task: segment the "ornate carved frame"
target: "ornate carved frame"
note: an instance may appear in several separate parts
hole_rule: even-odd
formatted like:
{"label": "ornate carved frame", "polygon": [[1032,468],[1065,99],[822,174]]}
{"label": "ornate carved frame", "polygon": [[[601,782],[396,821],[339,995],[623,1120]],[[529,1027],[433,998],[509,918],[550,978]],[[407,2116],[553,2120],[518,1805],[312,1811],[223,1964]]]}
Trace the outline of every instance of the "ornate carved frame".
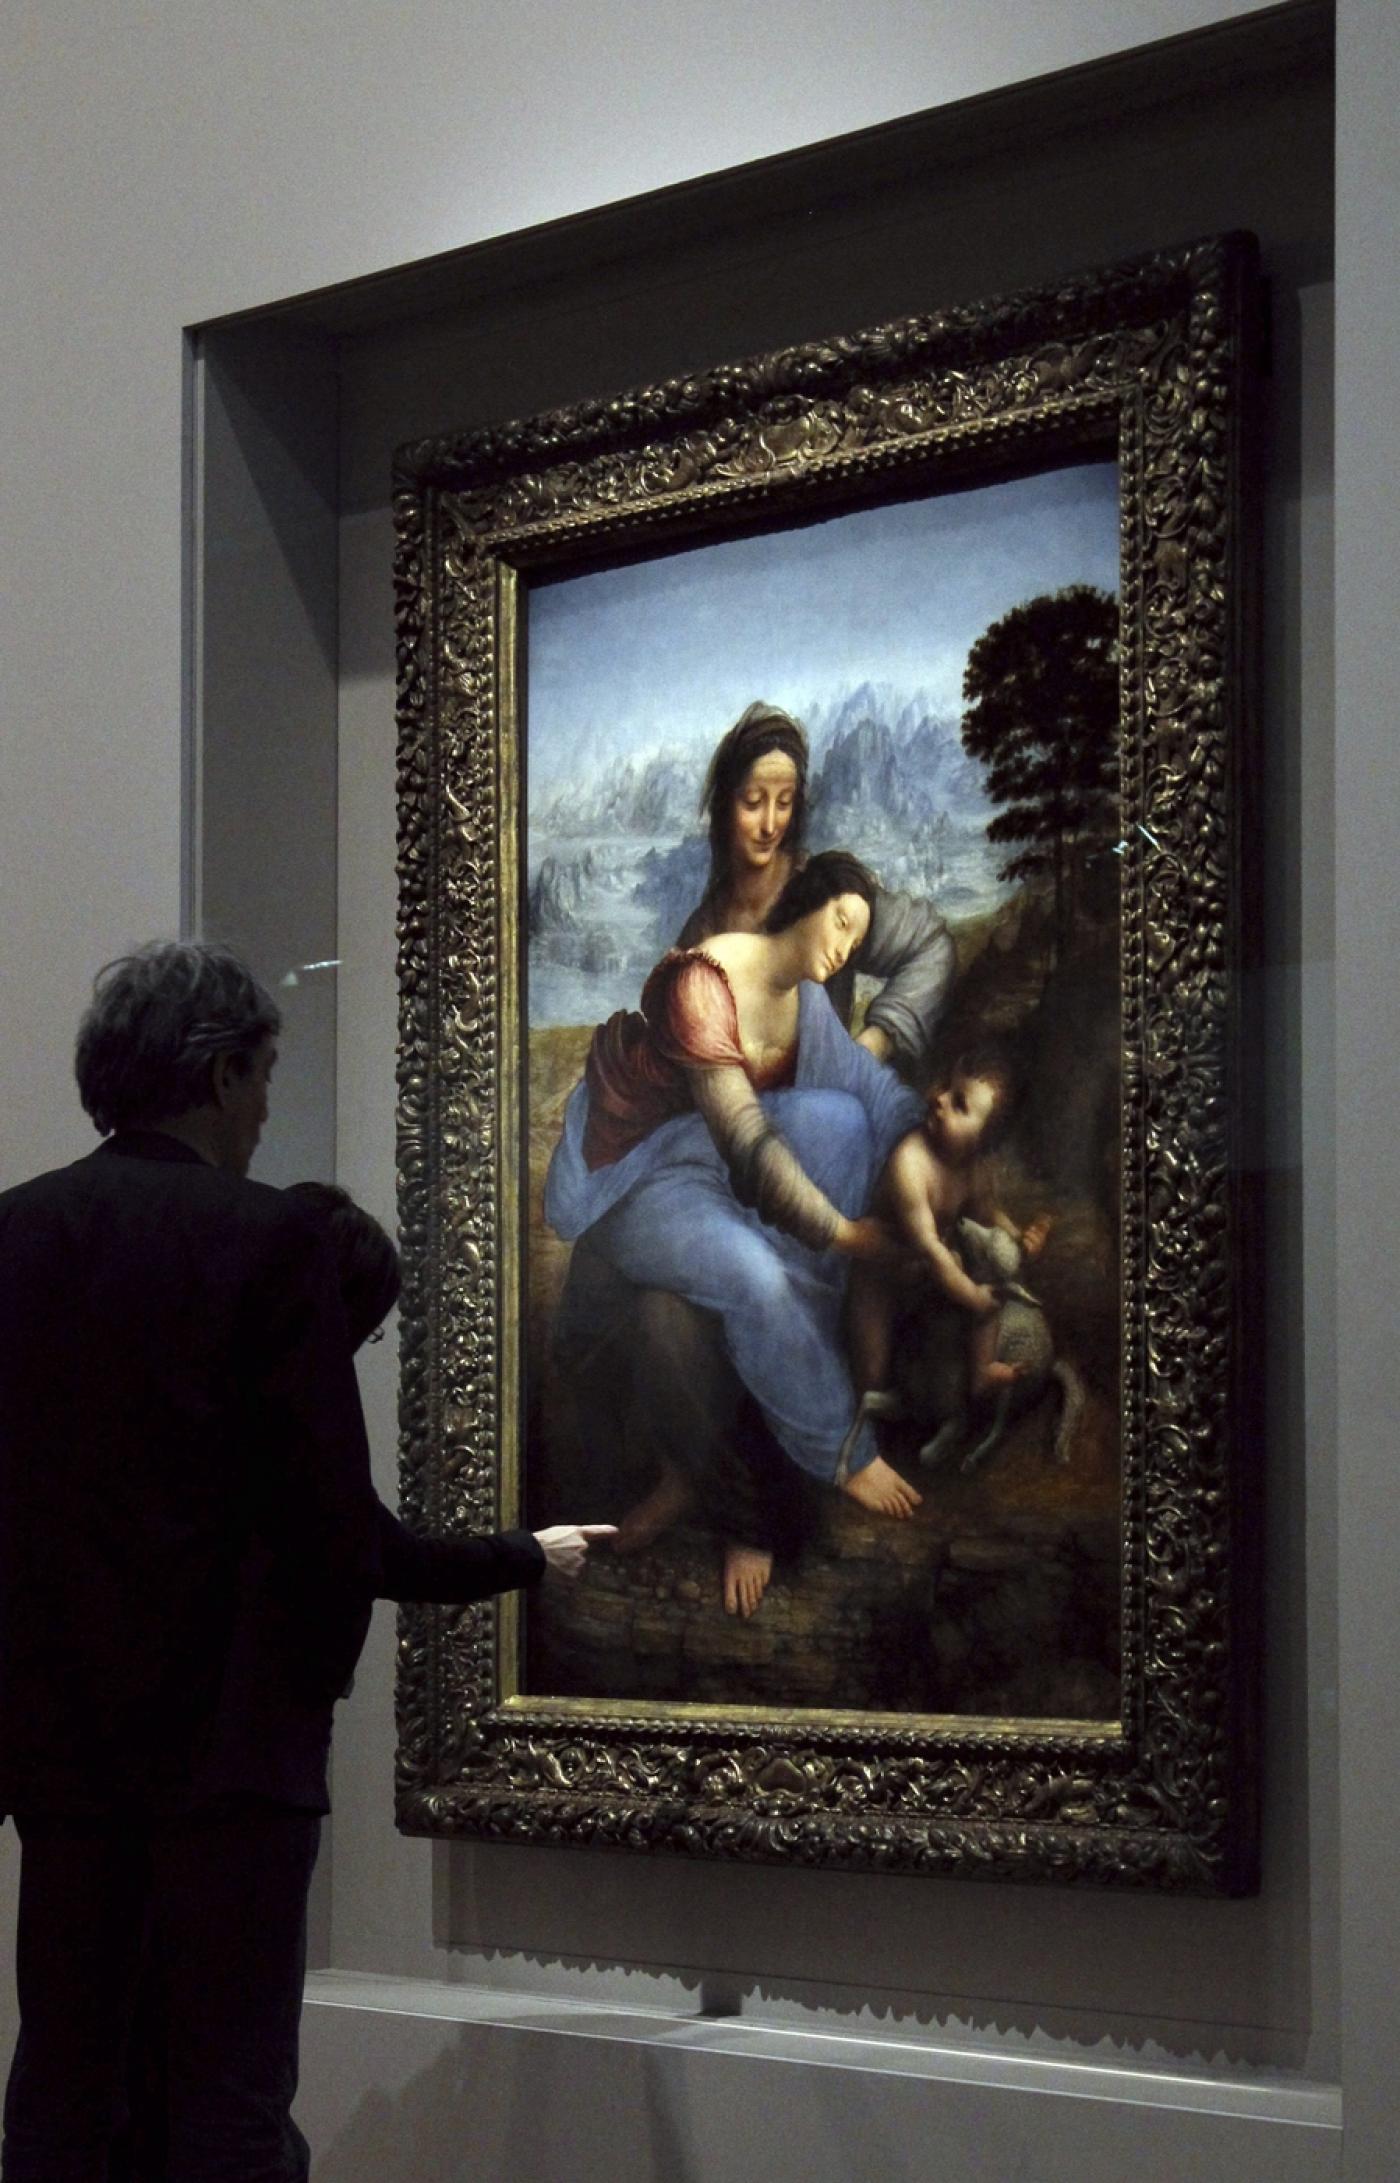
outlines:
{"label": "ornate carved frame", "polygon": [[402,1361],[403,1492],[409,1518],[441,1532],[488,1528],[515,1516],[519,1494],[521,1216],[518,587],[529,569],[674,537],[1084,448],[1116,447],[1120,465],[1122,560],[1123,1708],[1118,1724],[916,1719],[539,1700],[515,1693],[515,1607],[406,1611],[400,1638],[398,1820],[407,1832],[633,1848],[835,1867],[1242,1892],[1255,1883],[1254,1405],[1238,1332],[1246,1285],[1237,999],[1242,954],[1247,723],[1248,415],[1255,286],[1251,240],[1233,235],[1158,254],[1006,300],[943,311],[518,422],[404,447],[396,463],[401,919],[400,1179],[406,1263]]}

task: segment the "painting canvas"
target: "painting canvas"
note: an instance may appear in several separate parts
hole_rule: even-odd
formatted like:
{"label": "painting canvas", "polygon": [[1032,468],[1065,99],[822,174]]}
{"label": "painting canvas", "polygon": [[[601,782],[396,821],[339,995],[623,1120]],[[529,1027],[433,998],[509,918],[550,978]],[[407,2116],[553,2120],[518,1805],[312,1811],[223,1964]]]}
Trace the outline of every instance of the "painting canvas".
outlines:
{"label": "painting canvas", "polygon": [[399,665],[401,1394],[404,1510],[431,1531],[607,1518],[619,1527],[579,1581],[468,1609],[406,1609],[399,1639],[398,1823],[411,1831],[888,1871],[1241,1892],[1256,1876],[1257,1383],[1241,1333],[1250,1305],[1249,1085],[1237,992],[1249,959],[1251,446],[1258,290],[1251,239],[1227,235],[1068,278],[1043,291],[965,305],[400,449],[395,490]]}
{"label": "painting canvas", "polygon": [[[623,1527],[578,1587],[547,1593],[527,1610],[523,1688],[542,1693],[901,1712],[1116,1720],[1120,1711],[1117,1191],[1119,1081],[1117,653],[1120,512],[1116,461],[1099,458],[827,516],[531,585],[527,615],[526,845],[529,1183],[526,1484],[532,1519],[579,1508]],[[695,1161],[694,1129],[631,1187],[631,1210],[572,1232],[591,1207],[548,1219],[545,1181],[597,1024],[638,1007],[648,974],[681,938],[755,918],[805,858],[852,851],[891,905],[822,1000],[859,1035],[873,1015],[881,1066],[915,1094],[887,1127],[937,1131],[926,1104],[961,1056],[983,1056],[1010,1111],[998,1147],[957,1177],[970,1209],[996,1221],[1009,1263],[988,1282],[977,1237],[949,1210],[939,1225],[987,1310],[951,1298],[875,1175],[849,1178],[855,1214],[877,1205],[908,1253],[871,1277],[829,1253],[829,1291],[806,1297],[799,1273],[811,1253],[750,1207],[734,1223],[734,1177],[720,1162],[677,1193],[677,1165]],[[866,1386],[880,1409],[861,1439],[912,1493],[882,1503],[868,1463],[837,1485],[839,1454]],[[889,1368],[873,1371],[850,1282],[865,1287]],[[803,1137],[803,1093],[768,1100],[778,1131]],[[800,1277],[765,1300],[746,1284],[793,1262]],[[634,1277],[626,1220],[641,1223],[650,1279]],[[710,778],[725,733],[745,720],[722,782]],[[762,1316],[735,1360],[726,1325]],[[671,1224],[676,1287],[664,1285],[666,1239],[644,1231]],[[729,1264],[726,1225],[759,1266]]]}

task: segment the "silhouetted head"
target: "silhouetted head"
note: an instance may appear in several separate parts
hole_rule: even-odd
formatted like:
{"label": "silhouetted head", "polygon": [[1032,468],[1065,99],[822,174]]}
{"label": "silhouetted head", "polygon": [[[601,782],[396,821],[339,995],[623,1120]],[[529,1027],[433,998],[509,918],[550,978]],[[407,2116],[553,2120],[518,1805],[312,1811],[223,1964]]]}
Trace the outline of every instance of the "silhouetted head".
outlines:
{"label": "silhouetted head", "polygon": [[382,1226],[338,1185],[308,1181],[290,1185],[286,1194],[296,1199],[325,1231],[335,1263],[353,1349],[361,1346],[380,1326],[398,1299],[402,1282],[397,1248]]}
{"label": "silhouetted head", "polygon": [[81,1103],[103,1136],[114,1130],[158,1127],[199,1110],[217,1110],[219,1163],[245,1172],[266,1116],[267,1087],[281,1015],[275,1003],[244,963],[228,949],[207,942],[155,942],[106,965],[97,975],[92,999],[78,1030],[74,1065]]}

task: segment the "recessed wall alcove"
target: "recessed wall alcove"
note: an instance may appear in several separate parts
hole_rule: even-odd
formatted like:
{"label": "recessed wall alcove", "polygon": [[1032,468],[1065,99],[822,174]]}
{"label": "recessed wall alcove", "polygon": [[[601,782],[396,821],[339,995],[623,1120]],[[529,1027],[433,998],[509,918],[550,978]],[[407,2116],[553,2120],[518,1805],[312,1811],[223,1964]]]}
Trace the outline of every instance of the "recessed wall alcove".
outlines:
{"label": "recessed wall alcove", "polygon": [[[332,1171],[381,1216],[394,1204],[394,746],[389,459],[400,440],[504,418],[1026,284],[1223,228],[1255,230],[1270,292],[1262,581],[1263,1032],[1274,1054],[1262,1139],[1270,1287],[1258,1335],[1269,1362],[1264,1880],[1257,1899],[1220,1903],[741,1868],[596,1854],[401,1842],[391,1827],[392,1619],[384,1610],[337,1732],[336,1813],[316,1900],[304,2109],[331,2178],[415,2176],[471,2084],[495,2086],[472,2111],[474,2158],[553,2176],[553,2123],[579,2052],[616,2103],[618,2136],[577,2149],[571,2176],[748,2175],[733,2102],[762,2102],[774,2142],[764,2172],[817,2179],[868,2172],[875,2141],[887,2173],[926,2173],[928,2079],[944,2084],[949,2173],[1015,2174],[1048,2096],[1066,2150],[1054,2174],[1320,2178],[1335,2173],[1338,2030],[1334,1561],[1324,1542],[1329,1456],[1309,1411],[1335,1329],[1303,1198],[1327,1036],[1310,968],[1331,961],[1331,492],[1332,74],[1330,13],[1313,4],[1263,10],[1197,35],[968,102],[189,331],[190,913],[249,950],[287,1004],[280,1110],[260,1172],[271,1181]],[[370,1351],[364,1381],[382,1492],[395,1491],[393,1349]],[[381,2089],[375,2106],[351,2090],[361,2071]]]}

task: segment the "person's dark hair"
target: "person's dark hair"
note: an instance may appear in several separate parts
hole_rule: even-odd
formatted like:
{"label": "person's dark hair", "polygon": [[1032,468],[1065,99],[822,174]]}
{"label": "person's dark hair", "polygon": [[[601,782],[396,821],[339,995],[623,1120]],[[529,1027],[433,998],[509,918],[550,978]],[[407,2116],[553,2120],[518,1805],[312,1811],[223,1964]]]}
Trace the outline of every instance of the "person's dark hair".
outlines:
{"label": "person's dark hair", "polygon": [[793,872],[760,929],[769,934],[778,934],[842,894],[857,894],[873,909],[877,888],[875,876],[853,855],[843,850],[828,850],[815,855]]}
{"label": "person's dark hair", "polygon": [[978,1141],[978,1151],[985,1154],[993,1151],[1003,1142],[1012,1125],[1020,1095],[1020,1077],[1009,1049],[993,1040],[983,1040],[959,1049],[935,1077],[931,1091],[947,1086],[955,1075],[990,1082],[996,1091],[996,1100]]}
{"label": "person's dark hair", "polygon": [[212,1092],[211,1072],[217,1056],[228,1053],[241,1073],[246,1073],[260,1045],[280,1030],[280,1013],[274,1001],[246,966],[228,949],[205,942],[155,942],[106,965],[95,978],[93,997],[77,1032],[74,1066],[81,1102],[100,1133],[168,1121],[206,1103]]}
{"label": "person's dark hair", "polygon": [[323,1229],[332,1249],[353,1349],[359,1347],[378,1328],[398,1299],[402,1279],[397,1248],[382,1226],[340,1186],[317,1181],[305,1181],[288,1186],[285,1194],[296,1199]]}
{"label": "person's dark hair", "polygon": [[782,845],[786,853],[800,856],[807,818],[806,791],[809,756],[805,729],[794,717],[763,700],[751,704],[718,743],[708,769],[700,801],[700,811],[708,820],[710,855],[709,888],[713,891],[728,880],[733,802],[748,771],[757,760],[777,750],[790,758],[796,768],[797,782],[792,811]]}

